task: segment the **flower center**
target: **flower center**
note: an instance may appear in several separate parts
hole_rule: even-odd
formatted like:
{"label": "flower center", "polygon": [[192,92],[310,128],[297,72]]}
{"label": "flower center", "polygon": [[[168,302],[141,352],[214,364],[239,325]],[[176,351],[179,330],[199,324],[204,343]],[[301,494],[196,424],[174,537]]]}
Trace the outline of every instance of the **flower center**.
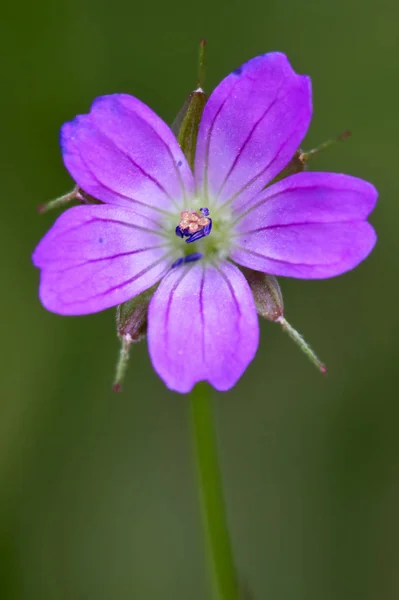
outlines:
{"label": "flower center", "polygon": [[202,259],[208,262],[214,262],[227,257],[231,248],[231,216],[229,211],[222,211],[205,207],[197,209],[183,207],[182,211],[174,216],[174,221],[168,219],[165,223],[165,230],[172,236],[170,240],[175,258],[172,267]]}
{"label": "flower center", "polygon": [[181,212],[181,220],[175,231],[177,236],[182,238],[186,237],[186,243],[192,243],[210,234],[212,227],[212,219],[208,218],[209,212],[209,208],[201,208],[200,213],[193,211],[185,210]]}

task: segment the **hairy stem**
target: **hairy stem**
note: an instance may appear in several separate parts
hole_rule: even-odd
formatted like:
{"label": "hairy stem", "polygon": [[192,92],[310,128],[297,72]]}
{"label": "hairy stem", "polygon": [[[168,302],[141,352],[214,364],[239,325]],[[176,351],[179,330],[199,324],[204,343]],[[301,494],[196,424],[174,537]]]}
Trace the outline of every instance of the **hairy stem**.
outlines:
{"label": "hairy stem", "polygon": [[207,384],[199,383],[191,393],[191,411],[194,449],[196,457],[198,476],[198,485],[201,502],[203,523],[209,561],[212,573],[214,594],[217,600],[238,600],[239,596],[238,585],[226,515],[214,428],[211,398],[211,389]]}

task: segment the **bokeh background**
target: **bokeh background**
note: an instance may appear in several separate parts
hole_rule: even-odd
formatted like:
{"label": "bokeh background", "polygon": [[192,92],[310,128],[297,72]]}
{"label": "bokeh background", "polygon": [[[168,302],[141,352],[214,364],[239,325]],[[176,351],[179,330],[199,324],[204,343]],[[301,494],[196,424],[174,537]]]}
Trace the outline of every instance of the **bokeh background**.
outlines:
{"label": "bokeh background", "polygon": [[287,52],[295,69],[313,77],[315,116],[304,147],[309,148],[349,127],[354,137],[314,159],[310,168],[350,173],[371,180],[380,191],[380,203],[372,218],[380,239],[374,252],[358,269],[339,278],[315,282],[281,280],[288,319],[303,333],[329,367],[329,375],[323,378],[275,324],[262,323],[260,351],[235,390],[213,397],[230,527],[239,575],[256,600],[315,600],[396,599],[399,594],[398,265],[399,180],[397,176],[399,123],[398,110],[399,4],[391,0],[319,0],[306,3],[293,0],[220,0],[153,2],[85,0],[42,0],[38,3],[6,1],[2,9],[0,44],[1,80],[1,205],[0,228],[1,261],[0,538],[0,599],[5,600],[211,600],[204,553],[188,418],[188,398],[167,391],[151,368],[145,342],[133,350],[124,394],[114,394],[111,387],[118,347],[112,310],[84,318],[64,318],[45,312],[37,298],[38,273],[30,263],[31,251],[57,215],[38,216],[35,206],[70,189],[72,183],[62,164],[57,135],[62,123],[87,109],[95,96],[118,91],[138,95],[170,123],[195,84],[198,41],[208,38],[207,91],[211,90],[223,76],[252,56],[272,49]]}

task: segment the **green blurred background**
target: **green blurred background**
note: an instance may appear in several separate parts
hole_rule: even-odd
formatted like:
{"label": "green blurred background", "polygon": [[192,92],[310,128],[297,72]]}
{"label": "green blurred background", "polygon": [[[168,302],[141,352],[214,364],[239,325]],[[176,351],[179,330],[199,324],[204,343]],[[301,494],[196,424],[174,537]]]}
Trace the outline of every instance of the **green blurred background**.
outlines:
{"label": "green blurred background", "polygon": [[208,38],[207,90],[211,90],[223,76],[254,55],[271,50],[286,51],[295,69],[313,77],[315,116],[304,147],[311,147],[349,127],[354,137],[314,159],[311,168],[349,173],[372,181],[380,191],[380,203],[372,218],[380,239],[374,252],[358,269],[337,279],[311,282],[281,279],[288,318],[306,337],[329,367],[329,375],[323,378],[275,324],[262,323],[259,354],[234,390],[215,397],[216,421],[230,525],[239,574],[257,600],[340,600],[398,598],[399,584],[398,291],[398,105],[399,5],[392,0],[285,1],[273,0],[174,2],[43,0],[36,2],[7,3],[1,8],[1,198],[0,238],[2,246],[0,452],[0,599],[5,600],[210,600],[189,431],[187,397],[168,392],[151,369],[145,342],[134,349],[124,394],[113,394],[111,386],[118,347],[112,311],[83,318],[64,318],[45,312],[37,298],[38,273],[30,263],[31,251],[57,215],[37,216],[36,205],[71,189],[72,182],[62,165],[57,136],[62,123],[87,109],[95,96],[122,91],[138,96],[170,123],[195,83],[198,41]]}

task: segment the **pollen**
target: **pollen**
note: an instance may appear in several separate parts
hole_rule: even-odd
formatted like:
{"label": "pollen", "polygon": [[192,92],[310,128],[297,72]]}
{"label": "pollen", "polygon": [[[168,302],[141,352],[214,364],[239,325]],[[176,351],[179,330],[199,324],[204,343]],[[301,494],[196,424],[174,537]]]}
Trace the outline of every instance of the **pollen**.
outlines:
{"label": "pollen", "polygon": [[186,243],[194,242],[210,234],[212,226],[212,219],[208,217],[209,213],[209,209],[201,207],[200,212],[185,210],[180,213],[181,219],[176,229],[176,235],[182,238],[186,238]]}

